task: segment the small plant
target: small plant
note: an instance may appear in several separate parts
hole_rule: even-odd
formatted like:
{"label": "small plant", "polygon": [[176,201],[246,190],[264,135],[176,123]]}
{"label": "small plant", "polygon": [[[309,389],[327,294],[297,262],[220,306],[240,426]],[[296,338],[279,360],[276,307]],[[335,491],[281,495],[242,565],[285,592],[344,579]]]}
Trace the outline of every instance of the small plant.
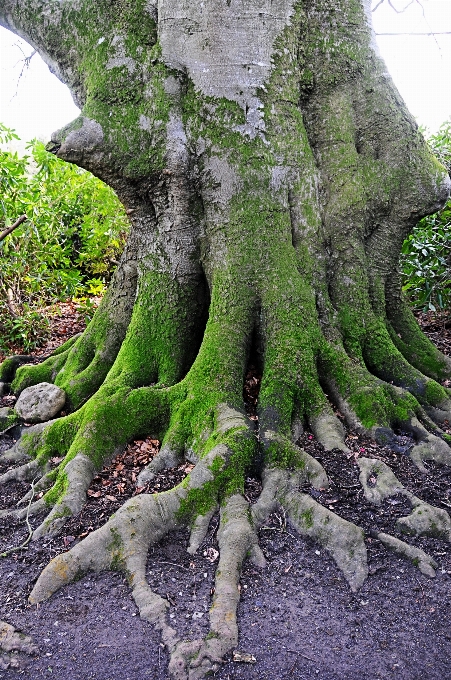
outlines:
{"label": "small plant", "polygon": [[[418,310],[429,311],[444,310],[450,308],[451,298],[451,199],[439,213],[421,219],[402,246],[401,264],[403,279],[403,289],[414,308]],[[435,135],[430,136],[428,141],[433,151],[449,171],[451,170],[451,122],[445,122]]]}
{"label": "small plant", "polygon": [[[42,143],[35,140],[26,145],[30,155],[19,157],[17,153],[0,149],[0,232],[11,227],[20,215],[26,215],[27,219],[4,239],[0,241],[0,347],[4,352],[11,343],[28,352],[44,341],[50,326],[42,309],[55,302],[83,298],[85,318],[92,316],[95,305],[85,301],[91,296],[101,296],[114,270],[128,231],[128,222],[123,207],[112,190],[91,174],[61,160],[46,151]],[[0,123],[0,147],[20,138],[14,132]]]}
{"label": "small plant", "polygon": [[25,303],[22,307],[20,316],[14,317],[2,314],[0,317],[0,351],[7,352],[9,343],[20,347],[27,353],[31,352],[43,342],[49,335],[50,331],[50,323],[46,316],[36,310],[34,310]]}

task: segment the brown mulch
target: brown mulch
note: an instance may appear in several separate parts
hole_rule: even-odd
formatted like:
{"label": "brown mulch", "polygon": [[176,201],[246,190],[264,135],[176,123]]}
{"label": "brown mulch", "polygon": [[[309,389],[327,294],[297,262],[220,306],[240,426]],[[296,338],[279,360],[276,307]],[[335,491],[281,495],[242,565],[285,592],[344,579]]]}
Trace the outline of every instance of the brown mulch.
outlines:
{"label": "brown mulch", "polygon": [[[281,679],[366,680],[397,678],[408,680],[442,680],[451,676],[451,637],[448,612],[451,595],[451,544],[436,539],[408,537],[408,541],[423,548],[440,563],[435,580],[426,578],[414,566],[386,551],[374,537],[374,530],[397,534],[396,520],[411,510],[404,497],[394,496],[377,507],[366,502],[358,478],[358,457],[376,457],[388,464],[405,487],[428,502],[445,509],[451,508],[451,470],[429,463],[427,476],[420,474],[407,456],[412,440],[400,431],[392,447],[383,447],[352,432],[347,432],[348,457],[340,452],[326,452],[307,430],[298,443],[323,464],[332,483],[327,491],[303,490],[339,515],[363,527],[366,539],[370,576],[359,592],[353,595],[332,560],[319,544],[299,537],[290,526],[281,510],[273,514],[260,532],[260,544],[267,560],[267,567],[260,570],[247,561],[242,574],[238,620],[240,628],[239,650],[255,655],[256,664],[234,662],[230,656],[215,677],[220,679],[267,680]],[[157,441],[149,438],[133,442],[93,479],[85,508],[79,516],[70,519],[59,536],[44,539],[0,560],[0,617],[33,636],[41,652],[32,659],[20,658],[21,670],[0,670],[0,679],[12,680],[56,677],[60,680],[117,680],[168,679],[167,654],[151,625],[141,621],[123,575],[110,573],[91,574],[63,589],[37,609],[29,606],[26,599],[39,573],[52,557],[66,550],[103,523],[127,499],[138,493],[156,493],[178,484],[193,467],[187,462],[154,478],[145,488],[136,489],[137,474],[160,449]],[[208,633],[208,616],[218,556],[216,517],[200,550],[193,557],[186,552],[188,533],[184,530],[173,533],[149,551],[147,574],[149,585],[170,603],[170,618],[182,635],[192,638]],[[444,352],[451,354],[451,335],[443,320],[426,315],[419,322]],[[255,419],[260,377],[254,366],[249,367],[243,394],[250,417]],[[23,522],[0,521],[0,541],[3,546],[17,545],[27,535]],[[30,485],[12,483],[0,489],[0,508],[18,501]],[[250,503],[255,502],[262,488],[259,479],[247,478],[245,493]],[[64,319],[69,317],[59,317],[61,335],[53,339],[56,344],[63,342]],[[0,450],[10,447],[13,438],[4,436]],[[33,527],[43,518],[33,518]]]}
{"label": "brown mulch", "polygon": [[420,312],[416,314],[418,322],[423,331],[430,339],[444,354],[451,355],[451,316],[449,312],[444,312],[434,313],[431,311],[427,312]]}

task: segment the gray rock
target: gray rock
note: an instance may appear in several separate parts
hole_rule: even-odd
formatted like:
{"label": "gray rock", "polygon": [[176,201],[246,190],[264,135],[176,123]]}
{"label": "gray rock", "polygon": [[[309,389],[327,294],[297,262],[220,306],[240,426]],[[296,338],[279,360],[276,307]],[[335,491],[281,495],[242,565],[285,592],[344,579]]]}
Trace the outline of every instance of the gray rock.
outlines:
{"label": "gray rock", "polygon": [[51,419],[63,408],[66,398],[65,392],[57,386],[44,382],[24,389],[17,401],[15,407],[16,411],[24,421],[34,423],[45,422]]}
{"label": "gray rock", "polygon": [[0,399],[4,396],[7,390],[6,389],[6,383],[4,382],[0,382]]}

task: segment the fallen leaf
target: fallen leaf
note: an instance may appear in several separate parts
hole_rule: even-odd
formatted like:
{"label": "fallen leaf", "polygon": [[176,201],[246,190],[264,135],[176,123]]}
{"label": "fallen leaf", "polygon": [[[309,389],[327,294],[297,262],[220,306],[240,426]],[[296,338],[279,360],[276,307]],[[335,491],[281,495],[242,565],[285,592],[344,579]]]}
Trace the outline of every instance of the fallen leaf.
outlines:
{"label": "fallen leaf", "polygon": [[241,652],[237,650],[236,649],[233,653],[233,661],[235,662],[252,663],[256,663],[256,658],[252,654],[245,652]]}
{"label": "fallen leaf", "polygon": [[219,556],[219,552],[210,546],[203,554],[206,559],[213,563]]}

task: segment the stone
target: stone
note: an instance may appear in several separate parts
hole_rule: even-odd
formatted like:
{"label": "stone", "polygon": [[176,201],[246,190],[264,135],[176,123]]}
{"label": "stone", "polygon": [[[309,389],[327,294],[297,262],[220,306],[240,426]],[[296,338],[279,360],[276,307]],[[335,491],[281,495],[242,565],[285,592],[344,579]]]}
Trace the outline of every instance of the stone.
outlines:
{"label": "stone", "polygon": [[63,407],[66,400],[65,391],[50,383],[43,382],[37,385],[31,386],[23,390],[16,403],[15,409],[19,416],[27,422],[34,423],[45,422],[52,419]]}
{"label": "stone", "polygon": [[36,654],[40,651],[33,641],[32,638],[19,632],[11,625],[3,621],[0,621],[0,649],[5,652],[16,651],[22,652],[28,654]]}
{"label": "stone", "polygon": [[5,395],[7,391],[7,387],[5,382],[1,382],[0,380],[0,399]]}

